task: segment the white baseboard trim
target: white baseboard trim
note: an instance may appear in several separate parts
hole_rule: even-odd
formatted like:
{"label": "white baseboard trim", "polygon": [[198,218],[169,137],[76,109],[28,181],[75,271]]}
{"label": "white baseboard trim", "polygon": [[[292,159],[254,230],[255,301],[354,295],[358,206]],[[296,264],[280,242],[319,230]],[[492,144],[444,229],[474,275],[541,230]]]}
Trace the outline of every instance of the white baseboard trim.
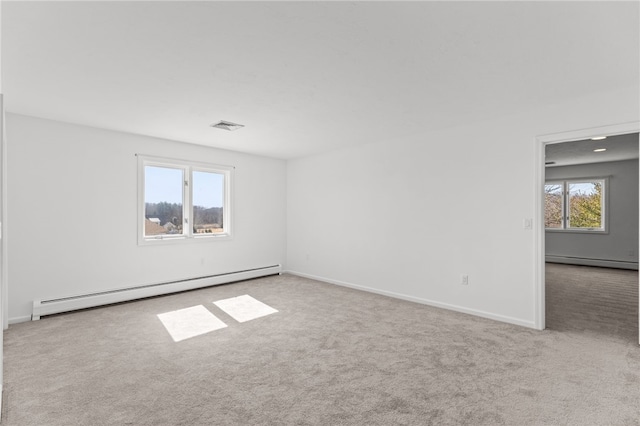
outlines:
{"label": "white baseboard trim", "polygon": [[28,316],[24,316],[9,318],[8,321],[9,325],[16,324],[24,322],[31,321],[31,317],[30,315]]}
{"label": "white baseboard trim", "polygon": [[595,259],[561,256],[545,255],[545,261],[549,263],[571,264],[575,265],[603,267],[621,269],[639,270],[638,262],[630,262],[611,260]]}
{"label": "white baseboard trim", "polygon": [[422,304],[476,316],[533,329],[537,329],[534,322],[487,312],[483,311],[421,298],[394,292],[383,290],[318,276],[290,270],[282,272],[289,274],[311,279],[327,283],[390,297]]}

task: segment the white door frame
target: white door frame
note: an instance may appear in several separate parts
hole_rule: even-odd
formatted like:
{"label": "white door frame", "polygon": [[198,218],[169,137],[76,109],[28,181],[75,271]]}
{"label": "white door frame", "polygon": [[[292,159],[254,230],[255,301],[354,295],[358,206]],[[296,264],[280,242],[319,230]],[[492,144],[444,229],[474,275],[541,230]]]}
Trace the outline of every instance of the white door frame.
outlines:
{"label": "white door frame", "polygon": [[[538,136],[535,139],[535,155],[536,159],[535,176],[535,211],[534,220],[536,233],[535,240],[535,271],[534,275],[535,283],[535,312],[534,321],[536,329],[543,330],[546,324],[545,313],[545,242],[544,209],[545,161],[545,145],[587,139],[600,136],[609,136],[640,132],[640,121],[565,132]],[[638,337],[640,342],[640,332]]]}

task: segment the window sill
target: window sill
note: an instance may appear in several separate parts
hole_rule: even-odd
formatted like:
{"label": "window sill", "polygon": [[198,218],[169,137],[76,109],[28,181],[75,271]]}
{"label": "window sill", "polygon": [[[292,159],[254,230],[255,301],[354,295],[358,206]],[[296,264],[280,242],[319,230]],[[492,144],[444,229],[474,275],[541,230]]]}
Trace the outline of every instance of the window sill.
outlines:
{"label": "window sill", "polygon": [[604,235],[609,234],[609,231],[605,229],[562,229],[546,228],[544,232],[555,233],[568,233],[585,234]]}
{"label": "window sill", "polygon": [[195,242],[202,242],[221,241],[219,240],[227,241],[233,239],[232,235],[225,233],[226,234],[208,235],[180,236],[157,238],[143,238],[138,240],[138,246],[148,246],[168,244],[178,244],[176,243],[189,244]]}

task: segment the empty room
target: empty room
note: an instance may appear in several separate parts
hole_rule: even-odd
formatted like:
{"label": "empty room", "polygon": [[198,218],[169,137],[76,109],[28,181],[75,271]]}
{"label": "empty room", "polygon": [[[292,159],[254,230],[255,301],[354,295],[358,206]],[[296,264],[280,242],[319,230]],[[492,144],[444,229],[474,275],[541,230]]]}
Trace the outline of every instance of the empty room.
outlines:
{"label": "empty room", "polygon": [[598,136],[585,140],[547,145],[545,155],[545,213],[546,305],[546,328],[553,330],[579,330],[585,333],[595,333],[607,337],[615,336],[630,341],[637,341],[638,305],[637,295],[638,283],[638,158],[639,148],[638,133],[610,136]]}
{"label": "empty room", "polygon": [[[0,1],[1,182],[0,213],[1,424],[18,425],[640,425],[640,340],[638,310],[638,133],[640,129],[640,2],[420,2]],[[585,140],[601,161],[568,164],[555,154]],[[574,204],[596,202],[599,215],[585,219],[572,214]],[[611,291],[620,272],[626,274],[624,291]]]}

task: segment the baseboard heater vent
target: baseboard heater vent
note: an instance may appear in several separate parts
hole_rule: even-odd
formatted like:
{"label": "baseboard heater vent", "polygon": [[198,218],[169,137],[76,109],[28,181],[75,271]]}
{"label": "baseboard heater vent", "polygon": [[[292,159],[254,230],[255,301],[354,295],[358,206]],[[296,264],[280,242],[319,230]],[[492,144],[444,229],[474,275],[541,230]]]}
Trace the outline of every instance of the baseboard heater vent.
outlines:
{"label": "baseboard heater vent", "polygon": [[159,283],[81,295],[44,300],[34,300],[31,320],[38,320],[43,316],[89,308],[128,301],[201,288],[272,275],[281,273],[281,265],[274,265],[246,270],[187,279],[183,280]]}
{"label": "baseboard heater vent", "polygon": [[545,261],[549,263],[556,263],[589,266],[623,269],[638,270],[638,262],[600,259],[582,258],[565,256],[545,255]]}

